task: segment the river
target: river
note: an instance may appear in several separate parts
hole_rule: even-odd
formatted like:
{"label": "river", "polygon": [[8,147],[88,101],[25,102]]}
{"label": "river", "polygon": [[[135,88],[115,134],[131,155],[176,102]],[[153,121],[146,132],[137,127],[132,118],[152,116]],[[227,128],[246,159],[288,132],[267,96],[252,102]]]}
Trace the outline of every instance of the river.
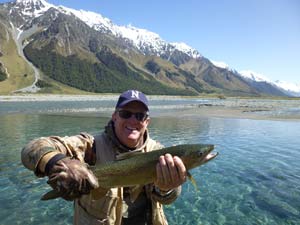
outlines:
{"label": "river", "polygon": [[[218,225],[265,224],[274,225],[289,224],[293,225],[300,224],[300,168],[299,164],[300,152],[300,122],[285,120],[261,120],[242,118],[228,118],[205,116],[178,117],[164,111],[173,111],[173,106],[177,105],[179,109],[184,104],[182,100],[165,101],[155,102],[154,113],[149,129],[152,138],[158,140],[166,146],[188,143],[207,143],[216,145],[215,150],[219,152],[219,156],[212,161],[191,171],[199,188],[198,192],[189,181],[184,184],[181,196],[172,204],[164,207],[170,225]],[[0,220],[2,225],[19,224],[72,224],[72,214],[73,204],[60,199],[44,202],[39,199],[49,189],[45,178],[38,179],[29,171],[22,166],[20,159],[20,151],[25,144],[36,137],[52,135],[72,135],[84,131],[94,134],[101,132],[109,119],[114,100],[104,100],[98,102],[76,101],[75,106],[73,101],[52,102],[44,101],[40,103],[32,102],[0,102],[0,172]],[[189,100],[188,104],[196,104],[195,100]],[[196,100],[203,103],[208,104],[207,100],[203,101]],[[86,104],[93,105],[88,108]]]}

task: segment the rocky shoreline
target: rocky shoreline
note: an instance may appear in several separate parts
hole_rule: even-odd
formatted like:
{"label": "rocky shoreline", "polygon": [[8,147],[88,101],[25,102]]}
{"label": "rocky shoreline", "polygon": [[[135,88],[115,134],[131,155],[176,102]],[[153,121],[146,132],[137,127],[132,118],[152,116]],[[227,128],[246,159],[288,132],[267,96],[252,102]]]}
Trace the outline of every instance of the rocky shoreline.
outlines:
{"label": "rocky shoreline", "polygon": [[[287,120],[300,120],[300,100],[295,99],[287,100],[278,100],[258,98],[257,99],[235,98],[220,99],[216,98],[203,98],[197,97],[189,98],[177,96],[149,96],[151,107],[151,115],[154,117],[179,117],[177,118],[186,117],[219,117],[255,119]],[[118,95],[116,94],[103,94],[99,95],[18,95],[0,96],[0,108],[1,106],[1,102],[24,102],[71,101],[99,101],[104,100],[113,101],[117,101]],[[193,103],[182,104],[178,104],[175,100],[186,100]],[[172,104],[167,105],[155,104],[155,102],[162,100]]]}

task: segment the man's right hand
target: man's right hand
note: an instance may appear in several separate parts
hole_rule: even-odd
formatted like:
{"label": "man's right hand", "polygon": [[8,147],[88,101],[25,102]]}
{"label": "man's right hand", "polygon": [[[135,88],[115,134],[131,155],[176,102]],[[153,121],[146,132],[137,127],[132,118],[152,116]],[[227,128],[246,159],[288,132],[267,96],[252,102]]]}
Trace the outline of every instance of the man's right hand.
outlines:
{"label": "man's right hand", "polygon": [[97,179],[92,172],[88,169],[86,165],[78,160],[69,158],[64,158],[57,161],[50,170],[48,175],[49,179],[47,182],[51,187],[62,194],[62,198],[66,200],[73,200],[80,197],[80,196],[85,194],[89,194],[91,190],[99,187]]}

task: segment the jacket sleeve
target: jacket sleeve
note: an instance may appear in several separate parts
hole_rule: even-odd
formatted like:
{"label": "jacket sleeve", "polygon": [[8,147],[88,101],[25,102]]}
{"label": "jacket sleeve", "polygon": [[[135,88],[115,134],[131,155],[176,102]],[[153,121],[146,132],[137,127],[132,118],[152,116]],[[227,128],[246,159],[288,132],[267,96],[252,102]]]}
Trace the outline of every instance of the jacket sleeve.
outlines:
{"label": "jacket sleeve", "polygon": [[45,168],[47,164],[51,158],[58,154],[63,154],[70,157],[75,158],[83,162],[84,158],[85,152],[92,149],[94,138],[92,135],[86,133],[82,133],[79,135],[74,136],[58,137],[59,136],[42,137],[34,140],[30,142],[22,149],[21,154],[21,159],[24,166],[29,169],[33,171],[36,175],[41,177],[45,175]]}
{"label": "jacket sleeve", "polygon": [[181,186],[178,187],[169,191],[168,193],[164,194],[163,194],[156,190],[156,189],[154,186],[152,193],[152,198],[153,200],[158,202],[162,204],[170,204],[174,202],[180,194],[181,192]]}

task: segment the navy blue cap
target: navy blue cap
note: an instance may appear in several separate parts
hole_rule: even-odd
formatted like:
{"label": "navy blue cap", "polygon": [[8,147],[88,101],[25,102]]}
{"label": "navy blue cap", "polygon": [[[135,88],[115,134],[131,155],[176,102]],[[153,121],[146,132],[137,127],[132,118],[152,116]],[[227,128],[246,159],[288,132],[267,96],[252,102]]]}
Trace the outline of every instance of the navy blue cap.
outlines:
{"label": "navy blue cap", "polygon": [[121,108],[127,104],[133,101],[137,101],[143,103],[147,110],[149,110],[148,105],[148,100],[146,96],[141,92],[136,90],[128,90],[124,92],[119,96],[119,97],[118,101],[116,105],[116,108]]}

